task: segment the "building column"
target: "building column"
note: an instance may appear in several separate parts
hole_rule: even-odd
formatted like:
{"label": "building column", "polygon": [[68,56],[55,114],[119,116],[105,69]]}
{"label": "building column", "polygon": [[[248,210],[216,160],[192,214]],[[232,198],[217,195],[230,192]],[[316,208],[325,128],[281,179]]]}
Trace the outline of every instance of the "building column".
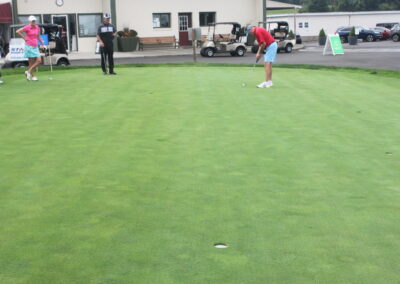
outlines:
{"label": "building column", "polygon": [[19,23],[18,16],[18,9],[17,0],[12,0],[12,10],[13,24],[17,24]]}
{"label": "building column", "polygon": [[115,27],[117,27],[117,22],[116,5],[116,1],[114,0],[110,0],[110,8],[111,12],[112,22]]}

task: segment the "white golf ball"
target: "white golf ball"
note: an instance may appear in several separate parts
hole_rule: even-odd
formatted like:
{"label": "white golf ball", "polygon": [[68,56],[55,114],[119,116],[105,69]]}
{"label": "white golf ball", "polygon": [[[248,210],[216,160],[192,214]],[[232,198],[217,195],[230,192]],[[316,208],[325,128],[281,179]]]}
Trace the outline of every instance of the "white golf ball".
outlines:
{"label": "white golf ball", "polygon": [[246,83],[242,83],[242,87],[246,87]]}

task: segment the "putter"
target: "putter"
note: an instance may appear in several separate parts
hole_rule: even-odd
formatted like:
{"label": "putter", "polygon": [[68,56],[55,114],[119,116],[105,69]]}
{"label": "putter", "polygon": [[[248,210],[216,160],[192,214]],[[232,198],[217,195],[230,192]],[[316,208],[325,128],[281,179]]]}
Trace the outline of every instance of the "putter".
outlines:
{"label": "putter", "polygon": [[[256,60],[256,61],[253,65],[252,72],[249,72],[251,75],[252,78],[254,75],[255,67],[258,62],[258,60]],[[244,81],[242,84],[242,87],[246,87],[247,85]],[[251,79],[247,80],[250,81],[250,80]]]}
{"label": "putter", "polygon": [[51,51],[51,50],[47,48],[50,64],[50,74],[51,74],[48,78],[48,80],[53,80],[52,76],[53,72],[52,60]]}

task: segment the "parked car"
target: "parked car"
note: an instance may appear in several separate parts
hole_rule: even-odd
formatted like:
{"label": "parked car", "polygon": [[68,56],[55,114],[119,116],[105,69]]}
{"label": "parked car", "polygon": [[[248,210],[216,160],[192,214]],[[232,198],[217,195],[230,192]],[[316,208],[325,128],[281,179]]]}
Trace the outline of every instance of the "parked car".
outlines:
{"label": "parked car", "polygon": [[399,22],[392,22],[388,23],[377,23],[376,26],[379,27],[384,27],[390,30],[391,29],[396,25],[400,24]]}
{"label": "parked car", "polygon": [[396,42],[400,41],[400,24],[398,24],[392,28],[391,32],[391,36],[392,40]]}
{"label": "parked car", "polygon": [[[382,38],[382,36],[380,32],[372,30],[369,29],[361,26],[355,26],[355,32],[358,38],[358,39],[362,39],[364,41],[370,42],[383,39]],[[348,26],[346,27],[342,27],[337,29],[335,34],[339,35],[342,42],[343,43],[349,42],[348,41],[348,37],[350,32],[353,27],[354,26]]]}
{"label": "parked car", "polygon": [[374,27],[376,28],[372,28],[370,29],[381,33],[382,37],[382,40],[386,40],[390,38],[391,37],[391,33],[390,29],[389,29],[382,27]]}

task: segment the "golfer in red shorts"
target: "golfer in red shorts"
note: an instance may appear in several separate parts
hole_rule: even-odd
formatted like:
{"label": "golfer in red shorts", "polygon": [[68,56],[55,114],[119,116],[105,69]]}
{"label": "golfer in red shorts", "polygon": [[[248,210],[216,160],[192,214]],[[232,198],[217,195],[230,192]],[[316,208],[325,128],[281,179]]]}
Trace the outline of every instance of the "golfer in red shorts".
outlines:
{"label": "golfer in red shorts", "polygon": [[258,51],[256,55],[256,59],[257,63],[261,58],[264,50],[266,51],[264,58],[264,64],[265,70],[266,80],[258,85],[256,86],[259,88],[269,88],[273,86],[272,77],[272,63],[275,62],[277,51],[278,46],[275,40],[269,32],[263,28],[259,27],[255,27],[250,25],[246,29],[247,36],[249,33],[255,35],[256,38],[259,45]]}

